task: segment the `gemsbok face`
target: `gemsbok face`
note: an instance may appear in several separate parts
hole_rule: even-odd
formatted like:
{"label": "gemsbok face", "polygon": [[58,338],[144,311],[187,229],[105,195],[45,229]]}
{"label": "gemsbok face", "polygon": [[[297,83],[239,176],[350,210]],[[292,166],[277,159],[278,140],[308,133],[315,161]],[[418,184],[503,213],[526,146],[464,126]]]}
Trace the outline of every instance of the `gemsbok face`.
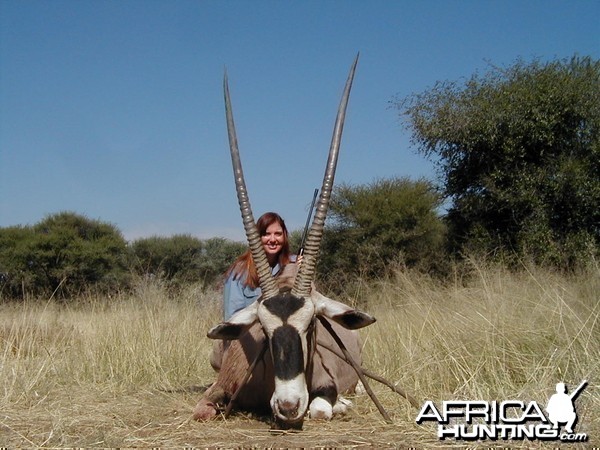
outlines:
{"label": "gemsbok face", "polygon": [[372,324],[376,320],[367,314],[355,310],[341,303],[327,298],[315,291],[312,287],[323,230],[332,190],[345,115],[352,83],[358,59],[358,55],[350,70],[338,111],[320,196],[313,221],[307,235],[303,259],[291,290],[280,291],[272,274],[256,227],[247,193],[240,159],[231,106],[227,77],[223,80],[229,140],[236,189],[243,222],[251,253],[259,275],[262,296],[258,301],[235,314],[226,322],[220,324],[209,331],[208,337],[215,339],[236,339],[252,325],[259,322],[268,340],[272,360],[275,386],[270,402],[273,415],[279,423],[288,425],[301,424],[312,399],[309,390],[312,373],[312,357],[316,343],[314,337],[316,326],[316,317],[320,315],[328,318],[348,329],[356,329]]}

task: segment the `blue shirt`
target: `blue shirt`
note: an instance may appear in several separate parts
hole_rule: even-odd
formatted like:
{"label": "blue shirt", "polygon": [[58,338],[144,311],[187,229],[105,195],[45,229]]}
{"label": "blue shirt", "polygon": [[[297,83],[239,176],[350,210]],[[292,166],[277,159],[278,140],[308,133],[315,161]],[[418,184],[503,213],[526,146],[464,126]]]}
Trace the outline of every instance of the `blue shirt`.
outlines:
{"label": "blue shirt", "polygon": [[[249,305],[260,297],[262,291],[260,287],[255,288],[245,285],[247,274],[243,273],[235,279],[233,272],[227,279],[224,286],[223,297],[223,308],[224,320],[227,321],[233,314]],[[273,276],[277,276],[282,269],[278,262],[272,269]],[[295,262],[296,258],[295,255],[290,255],[290,262]]]}

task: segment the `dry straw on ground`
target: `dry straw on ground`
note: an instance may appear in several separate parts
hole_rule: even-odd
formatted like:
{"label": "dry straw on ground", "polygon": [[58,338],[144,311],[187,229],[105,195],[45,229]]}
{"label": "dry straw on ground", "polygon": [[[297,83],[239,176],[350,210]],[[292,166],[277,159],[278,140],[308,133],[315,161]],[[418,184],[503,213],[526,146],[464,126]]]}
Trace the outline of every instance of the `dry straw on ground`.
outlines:
{"label": "dry straw on ground", "polygon": [[[435,426],[414,424],[417,411],[401,397],[373,381],[374,390],[394,421],[386,424],[366,395],[352,397],[355,407],[348,415],[329,422],[307,420],[303,432],[272,433],[265,419],[241,413],[204,424],[192,421],[191,412],[200,395],[196,388],[210,383],[215,377],[207,362],[212,343],[205,337],[207,329],[219,320],[219,293],[191,289],[173,300],[158,283],[142,283],[135,294],[114,298],[87,298],[65,305],[52,300],[0,305],[0,447],[171,447],[178,446],[251,447],[433,447],[462,444],[437,440]],[[598,270],[569,277],[546,271],[524,270],[517,274],[476,264],[470,278],[442,284],[420,275],[398,272],[394,278],[357,287],[345,300],[359,304],[377,317],[379,322],[362,331],[366,367],[397,383],[421,401],[518,399],[545,404],[559,380],[573,387],[585,378],[591,382],[576,403],[579,420],[577,431],[589,434],[588,446],[600,443],[600,399],[597,376],[600,372],[600,278]],[[557,442],[502,441],[474,443],[480,446],[557,447]]]}

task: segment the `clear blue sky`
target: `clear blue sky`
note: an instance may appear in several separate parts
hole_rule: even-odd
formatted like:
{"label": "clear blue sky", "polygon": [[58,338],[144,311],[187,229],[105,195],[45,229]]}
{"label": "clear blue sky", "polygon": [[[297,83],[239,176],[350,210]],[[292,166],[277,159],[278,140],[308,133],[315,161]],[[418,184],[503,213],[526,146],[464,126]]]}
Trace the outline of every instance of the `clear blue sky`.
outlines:
{"label": "clear blue sky", "polygon": [[409,133],[401,127],[396,110],[388,103],[395,97],[425,90],[439,80],[455,80],[485,71],[489,64],[509,65],[519,58],[547,60],[581,54],[600,58],[600,1],[510,1],[381,1],[324,0],[318,1],[54,0],[50,1],[0,0],[0,227],[33,224],[52,213],[67,210],[115,224],[129,240],[152,235],[190,234],[203,238],[219,236],[242,240],[243,236],[229,159],[222,91],[223,71],[227,67],[242,159],[255,217],[270,209],[282,213],[290,229],[302,228],[314,188],[320,185],[337,107],[350,64],[357,52],[361,54],[344,133],[336,182],[363,184],[385,176],[435,177],[434,166],[409,146]]}

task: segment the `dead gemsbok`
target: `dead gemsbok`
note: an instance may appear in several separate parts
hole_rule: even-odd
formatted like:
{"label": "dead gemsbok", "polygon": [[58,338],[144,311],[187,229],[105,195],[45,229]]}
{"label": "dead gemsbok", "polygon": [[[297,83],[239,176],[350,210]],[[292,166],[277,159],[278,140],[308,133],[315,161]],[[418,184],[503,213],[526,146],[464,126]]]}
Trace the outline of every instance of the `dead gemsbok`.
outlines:
{"label": "dead gemsbok", "polygon": [[333,184],[345,115],[358,56],[351,67],[338,111],[320,196],[312,223],[306,238],[304,257],[291,288],[280,288],[270,269],[252,213],[240,160],[226,75],[224,81],[224,90],[229,141],[236,189],[243,222],[251,253],[257,267],[262,295],[260,299],[232,316],[229,320],[214,327],[208,333],[209,338],[230,341],[225,348],[217,380],[204,394],[194,411],[194,419],[208,420],[217,414],[219,404],[230,402],[227,415],[233,402],[238,409],[267,412],[270,407],[277,426],[284,428],[301,428],[307,411],[315,418],[331,418],[334,411],[344,406],[338,400],[338,395],[354,388],[362,374],[357,366],[360,362],[360,342],[356,330],[376,322],[374,317],[325,297],[312,288],[318,255]]}

